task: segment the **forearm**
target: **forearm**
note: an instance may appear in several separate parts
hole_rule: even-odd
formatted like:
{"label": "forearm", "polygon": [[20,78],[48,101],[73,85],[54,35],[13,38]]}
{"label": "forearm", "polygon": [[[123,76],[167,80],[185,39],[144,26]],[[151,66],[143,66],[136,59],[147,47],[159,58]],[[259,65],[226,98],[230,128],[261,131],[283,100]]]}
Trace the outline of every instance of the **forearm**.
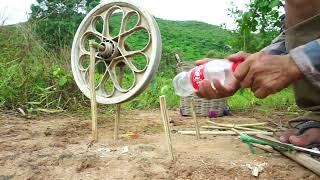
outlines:
{"label": "forearm", "polygon": [[298,47],[290,51],[289,54],[291,58],[295,63],[298,67],[299,69],[305,76],[309,81],[317,87],[320,88],[320,39],[313,41],[306,44]]}

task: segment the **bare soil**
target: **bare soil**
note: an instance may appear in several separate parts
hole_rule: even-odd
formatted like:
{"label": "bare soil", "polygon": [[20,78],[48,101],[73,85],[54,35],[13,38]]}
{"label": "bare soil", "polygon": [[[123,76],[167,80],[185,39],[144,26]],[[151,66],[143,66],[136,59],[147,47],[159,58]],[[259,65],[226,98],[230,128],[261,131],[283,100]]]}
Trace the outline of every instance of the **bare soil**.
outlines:
{"label": "bare soil", "polygon": [[[197,180],[206,179],[256,179],[245,164],[257,165],[264,164],[264,169],[258,179],[320,179],[316,175],[292,161],[277,153],[267,153],[259,149],[256,154],[250,154],[246,144],[242,143],[237,136],[204,136],[198,141],[194,136],[180,135],[174,132],[172,136],[173,144],[177,160],[172,163],[169,159],[160,113],[156,111],[137,111],[127,110],[122,113],[120,130],[121,138],[116,143],[113,139],[113,117],[100,115],[99,120],[99,139],[98,143],[92,143],[90,139],[91,128],[89,119],[66,116],[46,116],[30,119],[2,113],[0,117],[0,180],[21,179],[153,179],[193,179]],[[265,121],[265,116],[249,113],[214,119],[216,122],[227,123],[252,123]],[[192,122],[191,118],[180,116],[177,111],[170,111],[170,118],[175,123],[171,124],[173,130],[192,129]],[[280,119],[286,121],[287,117],[280,114],[273,119],[278,123]],[[205,124],[208,118],[199,118],[201,124]],[[130,132],[136,134],[135,136],[124,136]]]}

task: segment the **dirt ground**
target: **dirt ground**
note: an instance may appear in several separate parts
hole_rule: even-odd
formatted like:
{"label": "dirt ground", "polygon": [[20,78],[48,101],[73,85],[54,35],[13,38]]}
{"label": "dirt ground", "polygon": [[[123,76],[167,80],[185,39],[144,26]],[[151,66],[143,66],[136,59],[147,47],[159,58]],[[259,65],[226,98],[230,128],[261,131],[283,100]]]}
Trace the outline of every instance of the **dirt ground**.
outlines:
{"label": "dirt ground", "polygon": [[[320,179],[316,175],[281,155],[276,153],[267,153],[261,150],[256,154],[250,154],[247,146],[239,140],[237,136],[205,136],[200,140],[196,140],[194,136],[172,134],[172,140],[177,160],[173,163],[169,160],[167,149],[160,113],[156,111],[137,111],[127,110],[121,115],[120,140],[116,142],[113,139],[113,117],[99,116],[99,143],[90,143],[91,126],[88,118],[79,118],[63,115],[45,116],[28,119],[6,113],[1,113],[0,120],[0,180],[21,179],[153,179],[193,179],[197,180],[204,179],[257,179],[252,175],[246,164],[257,165],[264,165],[264,171],[259,175],[259,179]],[[265,122],[264,116],[257,116],[249,113],[214,119],[214,121],[224,123],[244,123]],[[173,130],[192,129],[192,120],[187,117],[181,117],[177,111],[170,111],[170,117],[174,122],[171,127]],[[273,120],[281,119],[286,120],[287,116],[277,115]],[[205,124],[208,118],[200,118],[201,124]],[[130,132],[135,133],[137,136],[123,136]]]}

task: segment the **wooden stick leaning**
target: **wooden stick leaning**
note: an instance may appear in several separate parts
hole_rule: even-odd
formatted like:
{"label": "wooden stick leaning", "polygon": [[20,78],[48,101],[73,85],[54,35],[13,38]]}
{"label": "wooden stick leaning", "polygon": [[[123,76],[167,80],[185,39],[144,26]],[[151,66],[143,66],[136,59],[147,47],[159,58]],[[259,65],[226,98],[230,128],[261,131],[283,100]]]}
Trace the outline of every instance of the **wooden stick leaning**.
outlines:
{"label": "wooden stick leaning", "polygon": [[164,95],[159,97],[160,101],[160,106],[161,114],[163,122],[165,132],[168,148],[169,155],[171,160],[174,161],[175,159],[175,155],[174,157],[173,151],[171,139],[171,133],[169,125],[169,118],[168,113],[166,107],[166,100]]}
{"label": "wooden stick leaning", "polygon": [[[200,134],[205,135],[236,135],[240,134],[236,132],[231,130],[228,130],[224,131],[200,131]],[[273,135],[273,133],[272,132],[256,131],[237,131],[244,134],[253,135],[261,134],[266,135]],[[177,132],[183,135],[195,135],[196,133],[196,131],[179,131]]]}
{"label": "wooden stick leaning", "polygon": [[[114,136],[114,140],[118,140],[119,138],[119,130],[120,118],[121,108],[121,104],[116,104],[116,108],[115,121]],[[119,72],[118,81],[121,86],[122,83],[123,75],[124,71],[124,67],[125,66],[121,65],[119,67]]]}
{"label": "wooden stick leaning", "polygon": [[94,142],[98,141],[97,121],[97,104],[96,100],[95,81],[95,57],[97,46],[97,42],[96,44],[94,40],[90,40],[89,42],[90,50],[90,59],[89,78],[90,89],[91,103],[91,107],[92,125],[92,137]]}
{"label": "wooden stick leaning", "polygon": [[[320,176],[320,162],[316,160],[308,155],[304,153],[298,152],[292,153],[281,151],[277,149],[275,150],[279,151],[282,154],[296,162],[301,165],[310,170],[319,176]],[[263,136],[264,135],[260,135],[257,137],[269,140],[277,141],[277,140],[271,137]]]}
{"label": "wooden stick leaning", "polygon": [[191,104],[192,112],[193,119],[195,128],[196,134],[197,139],[200,139],[200,133],[199,126],[196,115],[194,104],[194,98],[192,98],[190,104]]}

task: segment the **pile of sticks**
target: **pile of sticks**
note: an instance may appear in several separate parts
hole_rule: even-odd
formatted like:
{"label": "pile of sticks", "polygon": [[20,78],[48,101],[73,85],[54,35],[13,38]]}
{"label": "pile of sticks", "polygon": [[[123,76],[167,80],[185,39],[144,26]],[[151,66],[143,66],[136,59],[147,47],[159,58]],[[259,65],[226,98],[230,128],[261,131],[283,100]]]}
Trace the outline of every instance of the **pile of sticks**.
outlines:
{"label": "pile of sticks", "polygon": [[[200,134],[205,135],[236,135],[240,133],[251,135],[263,134],[264,135],[273,135],[273,133],[277,130],[269,127],[266,127],[267,123],[267,122],[260,123],[244,124],[225,124],[209,121],[207,122],[211,125],[202,126],[201,128],[205,130],[200,130]],[[178,133],[185,135],[195,135],[197,131],[178,131]]]}

